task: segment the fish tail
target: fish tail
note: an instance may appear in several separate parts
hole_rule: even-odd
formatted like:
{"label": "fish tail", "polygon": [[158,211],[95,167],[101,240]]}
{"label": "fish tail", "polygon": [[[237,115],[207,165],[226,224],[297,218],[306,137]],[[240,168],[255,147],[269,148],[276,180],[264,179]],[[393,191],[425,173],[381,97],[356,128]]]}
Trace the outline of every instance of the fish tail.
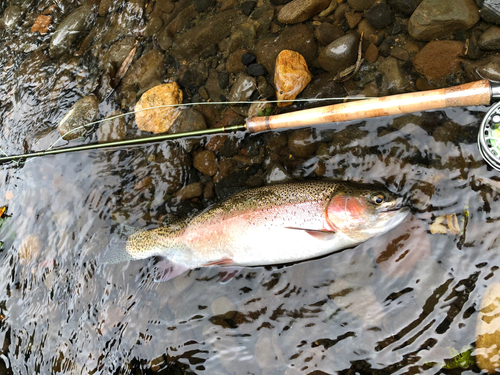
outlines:
{"label": "fish tail", "polygon": [[98,259],[99,263],[104,264],[115,264],[125,262],[136,259],[127,250],[127,241],[130,236],[139,232],[144,231],[130,226],[123,225],[119,225],[111,235],[110,240],[103,253]]}

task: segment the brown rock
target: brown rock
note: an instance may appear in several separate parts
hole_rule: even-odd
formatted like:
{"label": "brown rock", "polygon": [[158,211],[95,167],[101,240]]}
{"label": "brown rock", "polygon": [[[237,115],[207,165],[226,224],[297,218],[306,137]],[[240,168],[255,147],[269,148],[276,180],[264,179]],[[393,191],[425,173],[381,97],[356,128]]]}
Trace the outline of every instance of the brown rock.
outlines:
{"label": "brown rock", "polygon": [[295,157],[302,158],[306,158],[312,155],[316,150],[318,146],[318,142],[315,142],[314,135],[311,129],[300,129],[294,131],[290,133],[288,140],[288,147],[291,154]]}
{"label": "brown rock", "polygon": [[353,10],[352,10],[345,13],[345,17],[347,21],[350,28],[352,29],[356,27],[361,21],[363,17],[363,13],[361,12],[356,12]]}
{"label": "brown rock", "polygon": [[197,197],[202,195],[203,193],[203,184],[200,182],[196,182],[183,187],[174,195],[179,196],[181,200],[185,200]]}
{"label": "brown rock", "polygon": [[330,5],[330,0],[293,0],[287,4],[279,11],[278,16],[278,21],[282,23],[294,24],[303,22],[307,20],[314,15],[318,13]]}
{"label": "brown rock", "polygon": [[183,99],[182,92],[176,83],[167,83],[155,87],[145,92],[135,107],[135,111],[139,111],[135,114],[135,118],[137,125],[141,130],[156,133],[163,133],[169,130],[169,129],[179,114],[177,107],[167,107],[141,111],[139,110],[146,108],[160,106],[164,105],[181,104]]}
{"label": "brown rock", "polygon": [[205,150],[195,155],[193,162],[194,167],[199,171],[204,174],[208,176],[214,176],[218,169],[217,159],[214,153],[208,150]]}
{"label": "brown rock", "polygon": [[35,22],[31,28],[31,32],[34,33],[34,32],[38,32],[41,34],[46,34],[51,21],[51,16],[45,15],[39,15],[35,21]]}
{"label": "brown rock", "polygon": [[373,63],[375,63],[377,60],[379,56],[379,54],[378,49],[376,45],[372,43],[370,43],[366,51],[364,56],[366,61]]}
{"label": "brown rock", "polygon": [[413,63],[416,70],[430,80],[435,80],[444,78],[449,74],[458,73],[461,69],[461,63],[464,50],[464,42],[447,40],[443,40],[441,41],[431,41],[416,55]]}
{"label": "brown rock", "polygon": [[344,35],[344,33],[341,28],[332,24],[327,22],[323,22],[316,28],[314,34],[316,39],[320,45],[327,45],[336,39]]}
{"label": "brown rock", "polygon": [[[293,100],[308,84],[311,80],[312,76],[308,69],[307,64],[303,56],[294,51],[284,50],[277,56],[274,79],[276,90],[276,95],[278,100]],[[284,107],[292,104],[292,102],[287,102],[283,103],[278,103],[278,106]]]}
{"label": "brown rock", "polygon": [[242,55],[248,51],[244,49],[240,49],[231,54],[227,59],[226,64],[226,69],[228,73],[237,73],[242,72],[245,70],[245,66],[242,62]]}

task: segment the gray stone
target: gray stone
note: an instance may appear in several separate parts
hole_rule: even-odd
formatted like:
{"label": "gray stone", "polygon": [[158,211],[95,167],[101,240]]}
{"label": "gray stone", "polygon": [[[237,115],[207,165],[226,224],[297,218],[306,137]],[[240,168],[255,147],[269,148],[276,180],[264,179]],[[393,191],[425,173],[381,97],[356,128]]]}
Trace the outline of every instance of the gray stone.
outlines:
{"label": "gray stone", "polygon": [[105,67],[112,65],[116,73],[120,68],[125,59],[126,59],[135,45],[135,37],[127,37],[112,44],[103,57],[102,60]]}
{"label": "gray stone", "polygon": [[379,70],[383,73],[386,80],[387,88],[390,94],[400,93],[405,91],[408,80],[406,80],[397,59],[389,57],[380,64]]}
{"label": "gray stone", "polygon": [[92,22],[94,12],[95,8],[89,3],[86,3],[74,11],[60,23],[51,39],[50,44],[49,53],[52,58],[57,58],[68,52],[73,43],[84,36],[84,32]]}
{"label": "gray stone", "polygon": [[[207,127],[204,118],[201,113],[196,110],[192,108],[180,108],[180,113],[174,121],[168,132],[171,134],[188,132],[206,129]],[[178,141],[184,148],[187,152],[191,152],[194,147],[200,143],[200,139],[186,139]]]}
{"label": "gray stone", "polygon": [[[93,95],[89,95],[77,101],[59,123],[58,128],[59,132],[64,139],[67,140],[75,139],[88,133],[91,128],[80,128],[80,127],[96,120],[98,112],[98,106],[99,104],[97,98]],[[65,135],[65,134],[71,131],[71,134]],[[81,129],[76,130],[77,128]]]}
{"label": "gray stone", "polygon": [[337,39],[331,43],[322,50],[318,58],[318,61],[322,68],[327,71],[335,74],[352,65],[356,62],[359,39],[359,34],[351,33]]}
{"label": "gray stone", "polygon": [[330,0],[294,0],[287,4],[279,11],[278,16],[278,21],[282,23],[294,24],[303,22],[307,20],[324,9],[330,4]]}
{"label": "gray stone", "polygon": [[255,90],[256,82],[255,78],[250,76],[246,74],[241,74],[236,80],[231,89],[229,97],[229,101],[248,101]]}
{"label": "gray stone", "polygon": [[329,44],[338,38],[344,35],[344,33],[340,27],[328,22],[323,22],[316,28],[314,33],[315,37],[319,44],[325,46]]}
{"label": "gray stone", "polygon": [[500,25],[500,0],[485,0],[483,3],[482,7],[479,12],[482,19],[487,22],[492,23],[496,23],[494,24]]}
{"label": "gray stone", "polygon": [[430,41],[430,40],[442,37],[456,30],[468,30],[479,21],[479,12],[474,0],[456,0],[452,1],[434,0],[423,0],[411,16],[408,25],[409,34],[414,38],[418,40]]}
{"label": "gray stone", "polygon": [[269,167],[265,175],[266,182],[267,184],[282,183],[294,181],[292,177],[281,164],[277,163],[272,163]]}
{"label": "gray stone", "polygon": [[494,26],[492,27],[491,27],[482,34],[478,41],[479,47],[485,50],[496,50],[500,49],[500,27]]}
{"label": "gray stone", "polygon": [[199,53],[211,45],[219,43],[225,38],[231,29],[232,25],[239,24],[241,18],[237,10],[231,9],[207,18],[194,27],[183,34],[175,37],[173,45],[171,49],[171,54],[178,59],[187,59]]}
{"label": "gray stone", "polygon": [[167,27],[165,27],[156,35],[158,43],[161,49],[165,51],[169,49],[172,45],[173,43],[173,39],[168,31]]}
{"label": "gray stone", "polygon": [[386,3],[384,2],[378,2],[371,7],[365,11],[365,17],[372,26],[377,29],[381,29],[388,26],[393,22],[393,18]]}
{"label": "gray stone", "polygon": [[23,15],[23,11],[21,7],[18,5],[11,5],[6,8],[3,14],[3,23],[6,29],[11,29],[15,27],[20,21]]}
{"label": "gray stone", "polygon": [[160,30],[163,25],[163,21],[158,17],[152,17],[148,22],[145,29],[143,34],[145,38],[148,38],[154,35]]}

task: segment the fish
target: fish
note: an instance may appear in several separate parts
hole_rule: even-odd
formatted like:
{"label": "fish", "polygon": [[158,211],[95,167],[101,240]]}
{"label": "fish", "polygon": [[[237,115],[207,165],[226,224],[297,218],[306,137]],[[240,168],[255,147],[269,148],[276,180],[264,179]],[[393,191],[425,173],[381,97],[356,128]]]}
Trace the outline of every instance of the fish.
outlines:
{"label": "fish", "polygon": [[308,181],[266,186],[242,191],[202,211],[191,218],[175,221],[168,225],[150,230],[127,230],[111,241],[105,253],[103,263],[113,263],[159,256],[164,259],[165,280],[172,278],[190,269],[214,266],[259,266],[292,263],[322,256],[357,245],[373,237],[391,230],[403,221],[410,209],[403,205],[402,198],[383,188],[342,181]]}

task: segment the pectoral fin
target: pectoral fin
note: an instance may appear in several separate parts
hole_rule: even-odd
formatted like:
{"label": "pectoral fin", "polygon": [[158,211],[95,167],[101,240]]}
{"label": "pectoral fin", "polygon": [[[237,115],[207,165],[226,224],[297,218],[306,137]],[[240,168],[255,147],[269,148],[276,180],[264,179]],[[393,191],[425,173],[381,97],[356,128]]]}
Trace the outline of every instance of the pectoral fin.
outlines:
{"label": "pectoral fin", "polygon": [[157,282],[163,282],[174,278],[180,275],[189,269],[182,265],[172,262],[167,259],[163,259],[154,265],[154,276],[155,274],[154,281]]}
{"label": "pectoral fin", "polygon": [[302,228],[292,227],[287,227],[287,229],[300,230],[305,231],[306,233],[319,240],[326,241],[333,239],[334,236],[336,232],[335,231],[319,230],[315,230]]}
{"label": "pectoral fin", "polygon": [[234,263],[232,259],[228,258],[222,258],[222,259],[206,263],[202,265],[203,267],[208,266],[226,266],[231,265]]}

